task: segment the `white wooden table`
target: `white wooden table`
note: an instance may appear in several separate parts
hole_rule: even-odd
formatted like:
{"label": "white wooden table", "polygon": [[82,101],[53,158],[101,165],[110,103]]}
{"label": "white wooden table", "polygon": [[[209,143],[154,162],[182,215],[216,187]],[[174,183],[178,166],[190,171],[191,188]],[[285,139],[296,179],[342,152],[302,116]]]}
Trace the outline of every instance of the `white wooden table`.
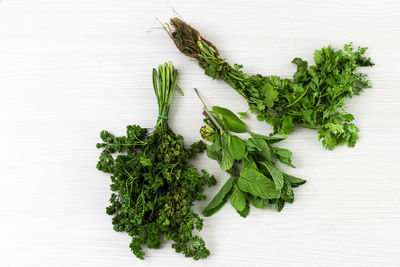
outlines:
{"label": "white wooden table", "polygon": [[[0,188],[0,266],[278,266],[399,266],[400,258],[400,74],[400,3],[396,1],[287,1],[210,1],[56,0],[1,0],[0,5]],[[295,203],[288,206],[279,214],[272,210],[251,210],[249,218],[241,219],[229,204],[214,216],[206,219],[201,234],[212,253],[209,259],[195,262],[174,252],[166,242],[159,250],[146,250],[146,261],[137,260],[128,247],[130,239],[127,234],[113,232],[111,217],[105,214],[109,196],[109,177],[95,169],[99,151],[94,147],[103,128],[122,135],[126,125],[136,123],[146,127],[154,126],[157,114],[156,102],[151,84],[151,69],[161,63],[171,60],[181,73],[179,83],[186,94],[174,98],[170,122],[172,128],[184,136],[188,145],[199,139],[202,107],[192,90],[197,86],[209,105],[218,105],[245,112],[247,105],[227,84],[207,78],[196,64],[177,51],[165,32],[156,28],[155,17],[166,22],[172,15],[171,6],[206,37],[214,42],[229,61],[243,64],[248,73],[276,74],[289,78],[296,68],[289,62],[296,56],[311,60],[314,50],[328,44],[338,48],[352,40],[356,45],[367,46],[376,66],[365,70],[374,86],[348,102],[348,110],[354,114],[360,130],[360,138],[355,148],[339,147],[332,152],[323,150],[314,131],[298,128],[283,145],[293,150],[296,169],[290,171],[297,176],[307,178],[308,183],[295,190]],[[220,184],[206,192],[212,197],[226,177],[216,164],[203,155],[193,164],[216,175]],[[249,122],[253,131],[269,133],[272,128],[251,116]],[[196,204],[198,212],[208,202]]]}

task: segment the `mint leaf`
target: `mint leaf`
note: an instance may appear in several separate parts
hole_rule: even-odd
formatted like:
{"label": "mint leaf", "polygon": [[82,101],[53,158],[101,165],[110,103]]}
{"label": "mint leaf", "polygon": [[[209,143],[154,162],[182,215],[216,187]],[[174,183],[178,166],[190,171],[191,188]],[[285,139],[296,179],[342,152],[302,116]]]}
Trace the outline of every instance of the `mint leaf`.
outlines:
{"label": "mint leaf", "polygon": [[260,138],[266,141],[268,145],[269,144],[274,144],[274,143],[282,141],[286,139],[287,138],[281,137],[271,136],[267,136],[251,132],[249,132],[252,137],[256,138]]}
{"label": "mint leaf", "polygon": [[233,167],[234,160],[233,155],[232,155],[230,147],[231,141],[231,135],[227,134],[222,134],[221,137],[221,146],[222,144],[221,158],[220,165],[222,169],[226,171]]}
{"label": "mint leaf", "polygon": [[240,176],[238,180],[238,185],[241,190],[262,198],[271,199],[279,197],[279,192],[275,189],[275,184],[260,172],[252,169],[243,168],[240,173]]}
{"label": "mint leaf", "polygon": [[241,210],[243,211],[238,211],[239,215],[244,218],[246,218],[248,216],[250,209],[249,202],[246,198],[246,204],[245,209]]}
{"label": "mint leaf", "polygon": [[227,201],[232,190],[233,184],[233,179],[229,178],[225,183],[220,190],[214,197],[202,212],[204,216],[208,217],[212,215],[220,209],[226,202]]}
{"label": "mint leaf", "polygon": [[283,187],[284,181],[284,179],[281,171],[274,166],[271,162],[267,161],[261,163],[266,167],[268,171],[271,175],[274,182],[277,190],[279,191]]}
{"label": "mint leaf", "polygon": [[247,128],[247,126],[231,111],[225,108],[215,106],[212,107],[212,112],[218,116],[225,128],[229,131],[238,133],[242,133],[246,132]]}
{"label": "mint leaf", "polygon": [[224,170],[226,171],[233,167],[234,159],[230,151],[225,149],[223,149],[221,153],[221,160],[220,165],[223,171]]}
{"label": "mint leaf", "polygon": [[284,179],[288,181],[290,183],[292,187],[297,187],[307,182],[306,181],[306,180],[299,178],[293,176],[286,173],[282,173],[284,177]]}
{"label": "mint leaf", "polygon": [[293,165],[292,166],[291,159],[292,153],[290,150],[283,148],[275,147],[271,146],[271,148],[272,152],[277,159],[281,162],[292,167],[296,167]]}
{"label": "mint leaf", "polygon": [[275,203],[275,207],[276,211],[280,212],[283,208],[285,204],[285,201],[282,199],[278,199]]}
{"label": "mint leaf", "polygon": [[258,168],[256,162],[255,162],[253,157],[249,155],[247,155],[243,160],[242,164],[242,168],[245,169],[245,168],[248,169],[253,169],[257,171],[258,171]]}
{"label": "mint leaf", "polygon": [[222,148],[221,144],[221,140],[220,136],[218,132],[215,132],[214,137],[214,143],[211,145],[207,145],[207,150],[206,148],[207,156],[210,158],[218,161],[218,163],[221,159],[221,148]]}
{"label": "mint leaf", "polygon": [[246,202],[247,202],[245,193],[243,192],[235,185],[233,188],[233,191],[231,195],[230,202],[233,207],[239,212],[242,212],[246,207]]}
{"label": "mint leaf", "polygon": [[218,150],[216,150],[216,147],[212,145],[208,145],[206,150],[207,156],[211,159],[215,160],[220,161],[220,149]]}
{"label": "mint leaf", "polygon": [[238,137],[233,135],[231,135],[230,150],[230,151],[232,155],[235,160],[241,160],[245,155],[246,149],[246,145],[245,141],[244,141]]}
{"label": "mint leaf", "polygon": [[284,185],[281,191],[281,198],[287,202],[289,203],[293,203],[294,199],[294,194],[292,188],[292,187],[288,181],[285,181]]}
{"label": "mint leaf", "polygon": [[264,139],[260,138],[252,138],[254,137],[247,139],[246,142],[248,146],[254,148],[257,152],[258,155],[262,158],[269,161],[271,160],[271,153],[269,145],[268,145]]}
{"label": "mint leaf", "polygon": [[248,199],[253,206],[260,209],[267,209],[268,207],[268,199],[264,199],[259,197],[253,196],[255,195],[248,194]]}

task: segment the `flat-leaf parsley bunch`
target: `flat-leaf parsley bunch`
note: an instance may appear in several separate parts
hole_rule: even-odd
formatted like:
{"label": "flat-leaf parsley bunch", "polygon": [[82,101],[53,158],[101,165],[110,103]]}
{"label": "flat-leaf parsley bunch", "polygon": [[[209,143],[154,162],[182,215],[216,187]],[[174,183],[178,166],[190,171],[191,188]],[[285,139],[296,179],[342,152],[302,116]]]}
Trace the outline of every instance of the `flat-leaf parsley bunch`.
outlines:
{"label": "flat-leaf parsley bunch", "polygon": [[188,161],[204,150],[207,146],[200,141],[192,145],[188,150],[185,146],[183,137],[175,134],[168,126],[167,120],[171,102],[177,83],[178,73],[171,63],[166,63],[153,70],[153,85],[159,108],[159,114],[156,126],[151,132],[137,125],[131,125],[127,126],[126,136],[117,137],[106,131],[102,131],[100,135],[103,142],[96,145],[103,150],[96,168],[111,175],[111,188],[112,192],[110,200],[111,205],[107,209],[107,213],[113,216],[112,222],[116,231],[120,232],[125,231],[132,237],[130,247],[133,253],[140,259],[144,259],[143,244],[150,248],[159,248],[161,239],[173,241],[172,247],[178,252],[182,252],[185,256],[197,259],[206,258],[210,253],[201,237],[193,234],[194,229],[201,230],[203,221],[192,209],[192,205],[195,200],[203,200],[207,197],[202,193],[205,185],[211,186],[216,183],[215,178],[202,169],[202,176]]}
{"label": "flat-leaf parsley bunch", "polygon": [[250,111],[257,115],[258,120],[265,121],[273,126],[274,132],[284,135],[291,133],[296,125],[318,130],[319,136],[324,147],[331,150],[338,144],[345,143],[350,147],[354,146],[358,138],[358,128],[352,123],[354,119],[353,115],[345,112],[345,99],[359,94],[363,89],[371,86],[368,76],[357,71],[358,67],[374,65],[370,58],[363,56],[368,48],[362,47],[353,50],[352,44],[345,45],[343,49],[335,50],[330,45],[314,52],[314,65],[309,66],[308,62],[296,57],[292,62],[298,67],[292,79],[286,79],[275,76],[249,75],[242,72],[243,66],[235,64],[233,67],[221,57],[217,48],[209,41],[203,38],[197,30],[178,18],[172,18],[165,28],[179,50],[186,55],[196,59],[200,67],[205,70],[205,74],[215,79],[222,79],[237,92],[248,102]]}

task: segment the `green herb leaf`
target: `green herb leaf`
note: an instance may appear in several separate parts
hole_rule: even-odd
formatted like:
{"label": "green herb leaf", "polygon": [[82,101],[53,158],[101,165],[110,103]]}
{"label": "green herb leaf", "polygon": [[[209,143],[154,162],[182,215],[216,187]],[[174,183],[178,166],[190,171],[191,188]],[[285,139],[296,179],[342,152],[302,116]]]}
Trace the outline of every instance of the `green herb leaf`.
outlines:
{"label": "green herb leaf", "polygon": [[296,167],[293,165],[292,166],[291,159],[292,153],[290,150],[283,148],[275,147],[271,146],[271,150],[275,157],[281,162],[292,167]]}
{"label": "green herb leaf", "polygon": [[253,157],[251,155],[247,155],[243,160],[243,169],[253,169],[257,171],[258,171],[258,168],[256,162],[255,162]]}
{"label": "green herb leaf", "polygon": [[255,138],[259,138],[264,140],[268,143],[266,144],[273,144],[284,140],[287,138],[281,137],[271,136],[267,136],[251,132],[249,132],[251,136]]}
{"label": "green herb leaf", "polygon": [[241,212],[246,208],[246,202],[247,202],[245,193],[243,192],[235,185],[233,188],[233,191],[230,200],[231,205],[240,213]]}
{"label": "green herb leaf", "polygon": [[212,145],[208,145],[207,148],[207,156],[212,159],[216,160],[219,162],[221,159],[221,150],[222,148],[220,134],[216,131],[214,134],[214,142]]}
{"label": "green herb leaf", "polygon": [[274,182],[277,190],[280,191],[282,188],[284,183],[284,179],[281,171],[275,167],[272,163],[268,161],[265,161],[260,164],[262,164],[266,167],[268,171],[271,175]]}
{"label": "green herb leaf", "polygon": [[221,155],[221,151],[216,149],[216,147],[212,145],[208,145],[207,148],[206,152],[208,157],[214,160],[220,161]]}
{"label": "green herb leaf", "polygon": [[221,137],[221,146],[222,144],[221,158],[220,165],[222,169],[226,171],[233,167],[234,160],[233,155],[232,155],[230,147],[231,145],[231,136],[227,134],[222,134]]}
{"label": "green herb leaf", "polygon": [[291,185],[291,187],[297,187],[307,182],[306,181],[306,180],[299,178],[293,176],[286,173],[283,173],[284,179],[288,181]]}
{"label": "green herb leaf", "polygon": [[246,143],[240,138],[236,136],[232,135],[231,137],[230,148],[231,154],[232,154],[234,159],[236,160],[240,160],[245,156],[246,148]]}
{"label": "green herb leaf", "polygon": [[246,119],[248,116],[247,112],[238,112],[238,114],[239,114],[241,119]]}
{"label": "green herb leaf", "polygon": [[291,184],[286,179],[285,182],[281,192],[281,198],[285,201],[289,203],[293,203],[294,199],[294,195]]}
{"label": "green herb leaf", "polygon": [[274,106],[274,102],[278,99],[278,93],[273,87],[269,80],[267,79],[263,86],[260,89],[260,93],[263,97],[264,95],[264,104],[269,108],[273,107]]}
{"label": "green herb leaf", "polygon": [[266,160],[269,161],[271,160],[271,151],[269,146],[264,139],[260,138],[255,138],[253,137],[246,140],[247,146],[254,148],[257,153],[261,158]]}
{"label": "green herb leaf", "polygon": [[282,199],[278,199],[277,201],[276,199],[275,206],[276,211],[280,212],[283,208],[285,204],[285,201]]}
{"label": "green herb leaf", "polygon": [[274,183],[261,173],[253,169],[249,169],[243,168],[240,173],[240,176],[238,180],[238,185],[241,190],[249,193],[256,196],[267,199],[271,199],[279,197],[279,193],[276,189]]}
{"label": "green herb leaf", "polygon": [[239,133],[243,133],[247,131],[247,126],[231,111],[225,108],[214,106],[212,107],[212,112],[217,115],[224,125],[228,131]]}
{"label": "green herb leaf", "polygon": [[248,194],[248,199],[253,206],[260,209],[267,209],[268,207],[268,199],[264,199],[259,197],[253,196],[255,195]]}
{"label": "green herb leaf", "polygon": [[204,216],[208,217],[212,215],[216,212],[225,204],[229,197],[232,190],[233,185],[233,181],[230,177],[225,183],[220,190],[210,202],[202,212]]}
{"label": "green herb leaf", "polygon": [[246,218],[248,216],[250,209],[249,202],[246,198],[246,204],[245,209],[241,210],[243,211],[238,211],[239,215],[244,218]]}
{"label": "green herb leaf", "polygon": [[140,163],[144,166],[150,166],[152,165],[151,160],[147,158],[141,157],[140,159]]}
{"label": "green herb leaf", "polygon": [[293,118],[290,116],[285,116],[282,121],[281,127],[282,129],[282,133],[287,134],[291,133],[293,131],[294,127]]}

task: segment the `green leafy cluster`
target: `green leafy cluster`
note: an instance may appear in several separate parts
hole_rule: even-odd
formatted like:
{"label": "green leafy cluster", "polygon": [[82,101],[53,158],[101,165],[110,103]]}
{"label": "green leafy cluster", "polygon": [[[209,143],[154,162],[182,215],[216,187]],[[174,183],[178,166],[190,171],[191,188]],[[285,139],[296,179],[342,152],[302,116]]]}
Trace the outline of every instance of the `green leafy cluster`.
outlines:
{"label": "green leafy cluster", "polygon": [[205,74],[215,79],[222,79],[242,96],[248,103],[251,112],[257,115],[258,120],[265,121],[273,126],[274,132],[285,136],[294,130],[295,125],[318,130],[319,137],[324,147],[330,150],[337,145],[345,143],[350,147],[354,146],[358,138],[358,128],[352,123],[354,119],[353,115],[345,112],[345,99],[359,94],[363,89],[371,86],[370,82],[365,74],[358,72],[357,67],[374,66],[370,58],[365,57],[366,47],[359,47],[353,50],[352,43],[345,45],[343,49],[335,50],[330,45],[314,52],[314,65],[309,66],[307,61],[297,58],[292,61],[298,67],[292,79],[286,79],[276,76],[248,75],[241,70],[244,66],[235,64],[233,67],[222,58],[214,45],[200,36],[197,30],[178,18],[172,18],[171,25],[174,30],[170,35],[180,51],[187,55],[196,59],[201,67],[205,70]]}
{"label": "green leafy cluster", "polygon": [[115,136],[109,132],[103,130],[100,135],[102,142],[97,144],[97,148],[102,149],[97,168],[103,172],[111,174],[111,191],[110,205],[105,212],[113,217],[112,221],[115,231],[128,233],[132,238],[130,245],[131,250],[138,258],[143,259],[145,254],[142,249],[142,245],[151,248],[160,248],[161,239],[173,241],[172,247],[178,252],[182,252],[185,256],[197,259],[206,258],[210,253],[202,238],[193,234],[193,230],[201,230],[203,223],[202,219],[192,209],[193,201],[198,200],[204,200],[203,187],[206,185],[211,186],[216,183],[215,178],[203,170],[201,175],[188,161],[206,149],[206,145],[201,141],[193,144],[190,148],[185,148],[183,136],[173,134],[166,121],[170,103],[176,86],[177,72],[171,64],[165,64],[159,67],[158,73],[153,69],[153,83],[159,105],[160,116],[152,133],[137,125],[127,126],[126,136]]}
{"label": "green leafy cluster", "polygon": [[[212,142],[212,144],[207,146],[207,153],[208,157],[217,161],[222,169],[228,172],[230,177],[225,183],[220,190],[203,211],[203,215],[210,216],[217,212],[230,198],[230,203],[242,217],[246,217],[249,213],[251,203],[255,208],[265,209],[272,204],[278,212],[282,210],[286,202],[291,204],[294,200],[293,188],[305,183],[306,181],[288,174],[277,168],[274,162],[279,161],[294,168],[291,162],[292,152],[287,149],[275,146],[274,144],[285,138],[267,136],[256,134],[247,130],[247,126],[233,113],[229,110],[221,107],[214,106],[210,112],[205,106],[206,117],[206,125],[202,127],[201,132],[203,138]],[[230,132],[239,133],[243,133],[248,132],[251,136],[245,140]]]}

